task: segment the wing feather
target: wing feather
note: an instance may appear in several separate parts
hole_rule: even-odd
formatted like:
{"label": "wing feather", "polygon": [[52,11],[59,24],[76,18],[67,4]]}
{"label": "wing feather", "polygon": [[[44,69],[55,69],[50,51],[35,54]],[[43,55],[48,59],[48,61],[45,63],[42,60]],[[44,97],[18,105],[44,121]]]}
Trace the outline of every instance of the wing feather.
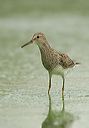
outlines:
{"label": "wing feather", "polygon": [[73,60],[71,60],[67,54],[62,53],[61,56],[62,56],[61,61],[63,68],[71,68],[75,65]]}

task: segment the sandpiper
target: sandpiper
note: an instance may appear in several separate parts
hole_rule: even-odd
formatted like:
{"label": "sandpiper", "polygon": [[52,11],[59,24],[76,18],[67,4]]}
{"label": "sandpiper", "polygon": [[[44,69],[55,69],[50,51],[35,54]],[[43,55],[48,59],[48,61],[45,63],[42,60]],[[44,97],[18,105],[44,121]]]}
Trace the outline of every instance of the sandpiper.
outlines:
{"label": "sandpiper", "polygon": [[72,59],[71,60],[67,54],[59,52],[52,48],[49,44],[44,34],[40,32],[39,33],[35,33],[30,41],[20,47],[22,48],[27,45],[34,43],[36,43],[38,45],[41,55],[41,57],[43,65],[48,72],[49,74],[49,83],[48,94],[49,94],[51,86],[51,79],[53,74],[55,75],[59,75],[61,76],[63,80],[62,91],[62,97],[64,94],[64,90],[65,76],[64,74],[65,70],[70,69],[68,68],[73,68],[76,64],[80,64],[76,62],[75,63]]}

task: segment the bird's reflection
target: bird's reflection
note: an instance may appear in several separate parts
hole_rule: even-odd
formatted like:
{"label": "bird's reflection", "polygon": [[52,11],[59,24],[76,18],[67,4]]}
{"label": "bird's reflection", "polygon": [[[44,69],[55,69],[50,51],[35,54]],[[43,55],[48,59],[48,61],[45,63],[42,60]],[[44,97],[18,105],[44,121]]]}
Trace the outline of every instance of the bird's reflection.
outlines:
{"label": "bird's reflection", "polygon": [[56,111],[52,110],[51,96],[49,95],[48,94],[49,98],[49,109],[48,114],[46,118],[43,122],[42,124],[42,128],[69,128],[71,125],[74,119],[73,115],[70,113],[65,111],[65,106],[64,97],[62,97],[62,109],[63,110],[59,111],[54,110]]}

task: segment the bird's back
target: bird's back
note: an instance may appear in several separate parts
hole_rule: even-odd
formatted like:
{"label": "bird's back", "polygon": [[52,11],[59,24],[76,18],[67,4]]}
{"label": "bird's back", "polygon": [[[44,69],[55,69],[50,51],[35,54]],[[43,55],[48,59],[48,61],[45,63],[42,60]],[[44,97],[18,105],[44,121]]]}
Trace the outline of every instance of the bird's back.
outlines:
{"label": "bird's back", "polygon": [[50,49],[42,50],[41,52],[42,62],[45,68],[50,71],[54,69],[56,66],[61,65],[64,69],[73,67],[75,65],[73,61],[68,57],[69,56],[63,53],[59,52],[58,52],[55,50],[51,48]]}

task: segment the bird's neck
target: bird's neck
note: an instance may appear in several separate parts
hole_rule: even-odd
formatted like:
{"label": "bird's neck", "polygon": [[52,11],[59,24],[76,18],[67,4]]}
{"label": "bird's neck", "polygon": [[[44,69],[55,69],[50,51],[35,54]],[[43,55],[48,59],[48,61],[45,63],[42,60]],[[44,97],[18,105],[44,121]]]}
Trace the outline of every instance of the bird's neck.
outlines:
{"label": "bird's neck", "polygon": [[40,42],[42,41],[38,42],[37,43],[37,44],[41,52],[44,52],[50,49],[51,48],[47,41],[48,40],[43,40],[45,41]]}

